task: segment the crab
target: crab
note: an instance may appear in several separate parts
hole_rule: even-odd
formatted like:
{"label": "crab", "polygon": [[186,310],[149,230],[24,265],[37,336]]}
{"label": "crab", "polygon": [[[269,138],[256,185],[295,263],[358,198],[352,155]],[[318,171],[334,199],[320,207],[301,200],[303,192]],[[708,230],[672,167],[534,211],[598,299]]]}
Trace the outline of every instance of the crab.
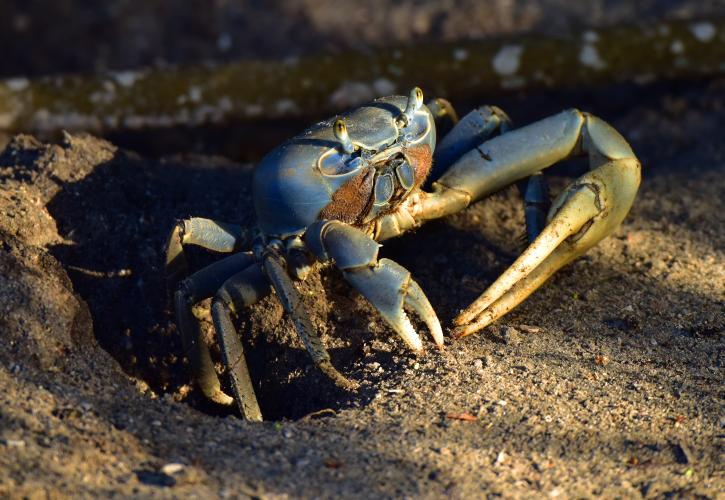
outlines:
{"label": "crab", "polygon": [[[480,330],[516,307],[558,270],[611,234],[628,214],[640,184],[641,166],[626,140],[606,122],[592,115],[571,109],[520,128],[513,128],[507,115],[495,106],[481,106],[459,120],[450,102],[437,98],[424,105],[422,89],[415,87],[408,96],[385,96],[330,120],[315,125],[271,151],[253,171],[253,194],[257,227],[253,230],[196,216],[178,221],[168,239],[166,262],[168,280],[173,293],[176,321],[197,385],[208,399],[227,406],[236,403],[245,420],[260,421],[262,416],[248,370],[243,345],[231,318],[274,290],[316,366],[337,385],[352,391],[358,386],[335,369],[293,282],[305,279],[314,263],[337,266],[347,282],[368,300],[411,350],[422,353],[424,344],[405,310],[418,314],[438,348],[444,348],[444,333],[435,311],[410,272],[390,259],[379,257],[380,242],[401,235],[429,221],[461,211],[473,203],[516,182],[522,184],[528,247],[500,277],[454,319],[450,337],[460,338]],[[191,307],[211,296],[211,316],[234,396],[223,391],[208,346],[203,340]],[[542,170],[574,155],[588,155],[590,169],[549,202]],[[189,275],[184,249],[187,244],[231,255]],[[453,128],[436,146],[436,122],[449,119]]]}

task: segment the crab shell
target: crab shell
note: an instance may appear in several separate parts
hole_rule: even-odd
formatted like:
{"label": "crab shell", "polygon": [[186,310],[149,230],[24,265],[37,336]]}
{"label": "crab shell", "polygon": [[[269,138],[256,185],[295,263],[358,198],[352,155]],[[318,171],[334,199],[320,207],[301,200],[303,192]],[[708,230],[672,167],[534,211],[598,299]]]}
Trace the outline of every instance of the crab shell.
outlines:
{"label": "crab shell", "polygon": [[[322,122],[280,145],[269,153],[255,169],[253,179],[254,204],[259,228],[265,235],[283,238],[304,233],[307,227],[319,219],[335,219],[355,225],[361,225],[390,210],[402,199],[392,196],[393,192],[404,192],[403,199],[422,183],[430,169],[432,155],[436,141],[436,132],[432,114],[424,104],[416,111],[405,127],[398,123],[408,101],[406,96],[389,96],[374,101],[342,115],[355,151],[349,154],[334,133],[335,119]],[[406,159],[405,164],[392,171],[380,167],[397,155]]]}

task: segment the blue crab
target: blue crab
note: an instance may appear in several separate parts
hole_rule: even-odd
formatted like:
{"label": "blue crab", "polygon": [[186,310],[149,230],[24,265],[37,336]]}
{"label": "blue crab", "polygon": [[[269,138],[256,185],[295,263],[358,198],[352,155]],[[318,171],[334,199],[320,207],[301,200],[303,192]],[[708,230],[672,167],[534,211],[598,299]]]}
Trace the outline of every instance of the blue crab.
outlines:
{"label": "blue crab", "polygon": [[[391,260],[378,257],[380,242],[400,235],[429,221],[463,210],[471,204],[515,182],[525,180],[524,197],[528,247],[506,271],[454,319],[451,337],[458,338],[474,333],[509,312],[561,268],[613,232],[627,215],[639,187],[641,166],[625,139],[602,119],[576,110],[568,110],[515,130],[504,112],[493,106],[480,107],[459,120],[449,103],[441,98],[424,105],[422,91],[415,87],[408,96],[386,96],[312,127],[274,149],[258,164],[253,177],[253,195],[258,227],[253,231],[235,225],[194,217],[178,221],[168,240],[166,266],[176,311],[176,321],[198,386],[209,400],[228,405],[236,403],[246,420],[263,420],[239,338],[231,318],[274,290],[316,366],[339,386],[353,390],[358,385],[335,370],[292,281],[305,279],[314,261],[337,266],[351,286],[363,295],[412,351],[423,352],[423,342],[410,321],[406,309],[420,316],[439,349],[444,346],[444,334],[434,309],[408,270]],[[201,340],[199,324],[192,313],[192,305],[210,297],[213,322],[234,395],[223,392],[207,345]],[[565,188],[550,205],[542,170],[573,155],[589,155],[590,170]],[[197,245],[212,251],[233,254],[188,276],[184,245]],[[452,130],[436,145],[436,120],[451,119]]]}

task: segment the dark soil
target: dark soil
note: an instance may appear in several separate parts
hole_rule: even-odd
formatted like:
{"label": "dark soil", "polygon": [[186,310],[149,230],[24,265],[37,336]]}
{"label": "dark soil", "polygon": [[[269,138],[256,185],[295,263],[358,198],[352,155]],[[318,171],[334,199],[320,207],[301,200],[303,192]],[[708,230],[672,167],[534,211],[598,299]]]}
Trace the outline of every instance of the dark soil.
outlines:
{"label": "dark soil", "polygon": [[[341,393],[313,368],[273,296],[254,307],[238,326],[249,342],[252,368],[264,414],[275,423],[251,424],[202,401],[190,381],[165,294],[162,269],[164,240],[174,218],[192,214],[251,225],[250,167],[214,157],[187,156],[148,160],[92,137],[68,136],[59,145],[44,145],[27,136],[16,137],[0,157],[0,233],[2,369],[0,492],[17,496],[42,493],[174,495],[329,496],[474,495],[657,496],[722,494],[722,393],[725,221],[723,216],[725,147],[717,138],[725,123],[725,81],[713,81],[687,87],[650,89],[638,105],[624,109],[614,101],[615,115],[597,109],[631,140],[645,167],[640,196],[621,230],[561,272],[519,308],[486,331],[418,358],[408,353],[371,308],[330,269],[301,285],[314,319],[338,367],[364,385],[358,394]],[[518,251],[523,215],[517,193],[513,188],[385,246],[383,253],[413,271],[445,325],[509,264]],[[513,117],[536,118],[530,107],[509,108]],[[163,473],[168,463],[183,463],[182,472]],[[448,418],[462,412],[477,417],[471,422]],[[559,190],[568,180],[555,174],[551,183]],[[194,264],[206,263],[213,257],[197,252]],[[318,418],[304,416],[330,408]]]}
{"label": "dark soil", "polygon": [[[299,288],[337,368],[363,385],[357,394],[339,391],[313,368],[274,296],[259,303],[236,325],[248,344],[250,365],[267,423],[251,424],[202,400],[192,384],[164,288],[163,243],[175,218],[193,215],[252,225],[250,165],[208,155],[175,154],[139,141],[140,154],[80,133],[47,145],[29,136],[15,136],[0,157],[0,497],[27,498],[104,496],[213,497],[627,497],[668,498],[725,496],[723,378],[725,318],[725,144],[725,79],[617,87],[542,94],[515,94],[495,101],[523,124],[573,105],[593,111],[621,130],[643,162],[643,184],[630,216],[614,235],[558,274],[517,309],[485,331],[418,358],[410,354],[369,305],[332,270],[317,272]],[[725,12],[722,2],[621,1],[433,2],[369,3],[353,12],[346,2],[216,2],[104,2],[103,6],[72,0],[53,3],[5,2],[0,19],[0,75],[34,74],[245,57],[281,57],[305,52],[530,30],[556,32],[578,26]],[[384,246],[382,253],[413,271],[445,326],[512,262],[521,249],[523,211],[517,191],[512,188]],[[252,157],[274,144],[290,124],[275,126],[273,133],[236,132]],[[552,190],[560,190],[584,165],[573,163],[553,168]],[[216,257],[199,251],[192,254],[193,266],[202,266]],[[196,310],[212,339],[207,303]],[[212,132],[200,131],[205,151],[214,151]]]}

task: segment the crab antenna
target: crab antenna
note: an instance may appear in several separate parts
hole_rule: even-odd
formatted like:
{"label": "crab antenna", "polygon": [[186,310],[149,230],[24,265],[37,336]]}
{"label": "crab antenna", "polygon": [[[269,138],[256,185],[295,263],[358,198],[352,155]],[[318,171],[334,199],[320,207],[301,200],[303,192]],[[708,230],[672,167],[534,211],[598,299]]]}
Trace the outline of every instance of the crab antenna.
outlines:
{"label": "crab antenna", "polygon": [[401,126],[407,126],[412,120],[415,114],[421,107],[423,103],[423,91],[418,87],[414,87],[409,94],[405,110],[403,111],[398,120]]}
{"label": "crab antenna", "polygon": [[356,148],[352,142],[347,130],[346,124],[343,119],[337,119],[334,124],[333,128],[335,137],[340,143],[344,152],[350,154],[354,152]]}

